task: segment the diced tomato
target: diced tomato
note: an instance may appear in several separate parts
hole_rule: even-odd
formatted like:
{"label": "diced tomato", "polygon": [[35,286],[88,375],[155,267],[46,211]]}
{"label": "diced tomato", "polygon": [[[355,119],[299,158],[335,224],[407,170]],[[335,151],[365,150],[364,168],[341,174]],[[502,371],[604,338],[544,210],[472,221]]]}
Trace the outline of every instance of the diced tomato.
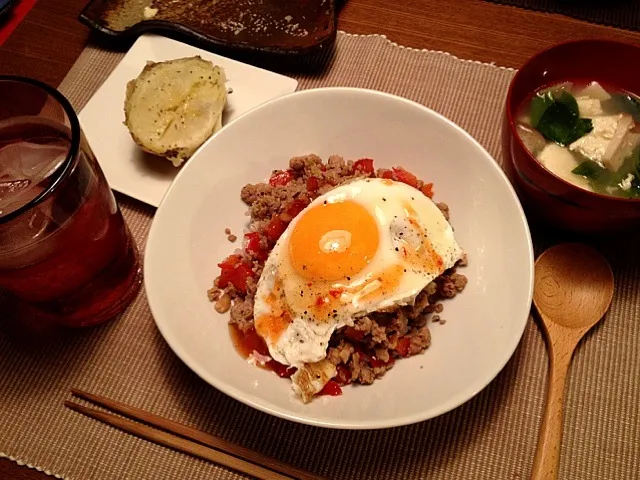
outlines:
{"label": "diced tomato", "polygon": [[426,183],[428,184],[424,184],[422,188],[420,190],[424,195],[430,198],[434,197],[433,196],[433,192],[432,187],[433,189],[433,183]]}
{"label": "diced tomato", "polygon": [[315,301],[316,306],[322,306],[325,302],[325,298],[321,296],[318,296],[316,299],[316,303]]}
{"label": "diced tomato", "polygon": [[417,177],[410,172],[398,167],[394,167],[390,170],[382,169],[378,171],[378,177],[380,178],[389,179],[404,183],[416,188],[418,187],[418,181]]}
{"label": "diced tomato", "polygon": [[409,356],[410,344],[410,339],[406,337],[403,337],[398,340],[395,350],[397,351],[400,356],[405,357]]}
{"label": "diced tomato", "polygon": [[275,243],[286,229],[287,227],[287,222],[283,221],[277,214],[269,221],[264,231],[265,235],[270,242]]}
{"label": "diced tomato", "polygon": [[341,288],[332,288],[329,290],[329,294],[334,298],[336,298],[340,297],[344,290]]}
{"label": "diced tomato", "polygon": [[245,251],[250,254],[258,260],[265,261],[268,257],[268,253],[266,249],[261,245],[261,237],[260,233],[256,232],[251,232],[246,234],[245,235]]}
{"label": "diced tomato", "polygon": [[280,171],[273,173],[269,180],[269,184],[274,187],[287,185],[294,177],[292,172],[288,170]]}
{"label": "diced tomato", "polygon": [[285,213],[292,217],[292,218],[298,215],[308,204],[308,199],[304,198],[299,198],[292,201],[289,205],[285,211]]}
{"label": "diced tomato", "polygon": [[365,334],[366,333],[362,330],[358,330],[352,327],[347,327],[344,333],[346,337],[354,341],[360,341],[364,338]]}
{"label": "diced tomato", "polygon": [[266,365],[273,370],[279,377],[284,378],[288,378],[295,373],[297,369],[295,367],[284,365],[274,360],[270,360]]}
{"label": "diced tomato", "polygon": [[319,180],[314,176],[312,176],[307,179],[307,188],[308,192],[315,194],[319,189]]}
{"label": "diced tomato", "polygon": [[221,273],[218,282],[219,287],[224,288],[231,284],[240,292],[246,293],[247,289],[247,279],[255,277],[255,272],[253,272],[252,267],[243,261],[239,255],[231,255],[221,263],[217,265],[221,268]]}
{"label": "diced tomato", "polygon": [[242,262],[242,258],[240,255],[234,254],[235,255],[230,255],[224,259],[221,263],[218,264],[218,267],[222,268],[222,269],[226,268],[230,268]]}
{"label": "diced tomato", "polygon": [[409,172],[403,169],[394,167],[392,170],[396,180],[411,186],[417,188],[418,184],[418,180],[416,176]]}
{"label": "diced tomato", "polygon": [[319,395],[323,395],[338,396],[342,394],[342,390],[340,386],[336,381],[332,380],[330,380],[323,388],[319,393]]}
{"label": "diced tomato", "polygon": [[346,366],[342,365],[337,365],[337,374],[335,380],[340,386],[351,384],[351,374],[349,370]]}
{"label": "diced tomato", "polygon": [[374,357],[371,358],[370,364],[372,368],[382,367],[386,365],[388,363],[381,360],[374,356]]}
{"label": "diced tomato", "polygon": [[359,171],[365,173],[369,175],[373,174],[374,170],[373,159],[363,158],[364,159],[357,160],[354,164],[354,170]]}
{"label": "diced tomato", "polygon": [[266,356],[270,355],[268,348],[263,338],[258,334],[253,326],[244,333],[242,338],[243,346],[246,350],[246,351],[251,352],[255,351],[260,354]]}

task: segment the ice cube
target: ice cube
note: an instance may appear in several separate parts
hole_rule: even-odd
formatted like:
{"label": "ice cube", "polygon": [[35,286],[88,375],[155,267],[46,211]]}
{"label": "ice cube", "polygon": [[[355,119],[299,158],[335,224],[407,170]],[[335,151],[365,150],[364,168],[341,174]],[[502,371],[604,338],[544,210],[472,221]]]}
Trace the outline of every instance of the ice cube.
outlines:
{"label": "ice cube", "polygon": [[32,183],[29,179],[11,180],[2,180],[0,177],[0,216],[7,214],[15,210],[25,203],[23,198],[28,191]]}
{"label": "ice cube", "polygon": [[33,184],[37,184],[52,174],[65,160],[68,150],[68,144],[62,140],[52,138],[50,142],[44,143],[36,143],[27,141],[23,141],[10,144],[0,150],[0,177],[10,176],[14,178],[25,178],[30,179]]}
{"label": "ice cube", "polygon": [[69,145],[59,139],[50,138],[48,143],[35,143],[24,141],[9,144],[0,149],[0,216],[10,213],[35,198],[43,190],[34,188],[50,176],[58,169],[66,157]]}

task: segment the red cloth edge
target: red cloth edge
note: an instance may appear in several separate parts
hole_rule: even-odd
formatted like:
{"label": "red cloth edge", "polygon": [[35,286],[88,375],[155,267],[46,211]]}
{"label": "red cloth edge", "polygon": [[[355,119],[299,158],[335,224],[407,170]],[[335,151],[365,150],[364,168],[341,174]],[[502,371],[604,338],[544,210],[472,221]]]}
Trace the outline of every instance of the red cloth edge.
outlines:
{"label": "red cloth edge", "polygon": [[0,24],[0,46],[8,39],[11,34],[37,2],[37,0],[21,0],[18,4],[14,6],[8,14],[8,18],[4,19]]}

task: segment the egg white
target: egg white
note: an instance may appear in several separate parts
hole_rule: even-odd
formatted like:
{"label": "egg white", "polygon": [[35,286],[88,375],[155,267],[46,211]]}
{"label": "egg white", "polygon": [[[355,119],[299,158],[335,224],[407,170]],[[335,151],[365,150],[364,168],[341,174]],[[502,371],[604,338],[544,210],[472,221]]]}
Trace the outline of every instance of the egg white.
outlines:
{"label": "egg white", "polygon": [[[258,283],[254,306],[254,320],[273,312],[273,302],[266,299],[275,292],[281,306],[290,312],[291,322],[276,341],[265,338],[271,357],[282,364],[297,366],[325,359],[329,340],[334,331],[344,326],[352,326],[355,319],[368,313],[396,306],[411,305],[424,287],[463,257],[463,251],[456,241],[452,228],[433,201],[414,188],[402,183],[379,179],[361,179],[338,187],[317,198],[291,222],[270,253]],[[324,202],[331,203],[351,200],[365,207],[376,221],[380,238],[377,252],[365,268],[345,281],[330,282],[338,286],[354,286],[366,283],[375,290],[376,282],[371,279],[387,268],[402,268],[401,280],[391,291],[369,298],[348,291],[341,294],[339,307],[328,317],[318,318],[305,306],[310,301],[303,294],[310,291],[309,280],[300,276],[292,267],[288,249],[291,232],[307,210]],[[422,259],[408,261],[408,257],[402,255],[402,246],[417,249],[426,242],[443,260],[438,266],[422,264]],[[276,289],[277,282],[282,288]]]}

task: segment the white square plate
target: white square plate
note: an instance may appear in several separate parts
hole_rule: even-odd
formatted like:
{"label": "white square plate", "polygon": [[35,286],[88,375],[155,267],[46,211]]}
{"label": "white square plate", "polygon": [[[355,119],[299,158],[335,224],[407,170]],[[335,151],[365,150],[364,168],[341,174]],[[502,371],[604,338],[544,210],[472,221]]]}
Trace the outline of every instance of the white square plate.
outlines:
{"label": "white square plate", "polygon": [[223,126],[253,108],[267,101],[295,91],[297,80],[220,56],[165,37],[147,34],[137,40],[120,63],[90,100],[79,115],[81,126],[90,145],[97,158],[111,188],[141,201],[157,207],[180,169],[173,166],[170,162],[145,153],[133,141],[124,123],[124,103],[127,83],[138,76],[148,60],[156,62],[198,55],[224,68],[227,79],[227,86],[234,91],[229,95],[223,116]]}

